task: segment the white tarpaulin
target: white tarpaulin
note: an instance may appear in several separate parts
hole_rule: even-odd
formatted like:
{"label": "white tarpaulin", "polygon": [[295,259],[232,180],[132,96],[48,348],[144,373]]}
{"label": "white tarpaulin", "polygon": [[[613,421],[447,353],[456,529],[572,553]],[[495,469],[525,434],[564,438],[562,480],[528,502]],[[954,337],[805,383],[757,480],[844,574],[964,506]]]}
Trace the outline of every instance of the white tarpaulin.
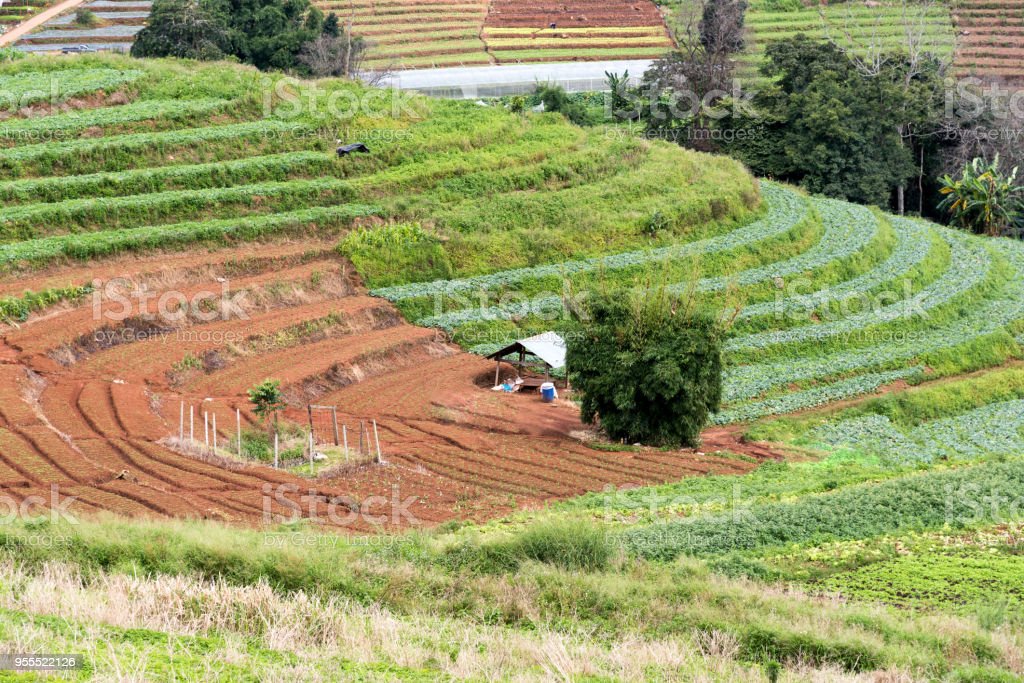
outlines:
{"label": "white tarpaulin", "polygon": [[554,369],[565,367],[566,347],[565,341],[560,336],[553,332],[545,332],[539,335],[518,341],[528,352],[544,361]]}

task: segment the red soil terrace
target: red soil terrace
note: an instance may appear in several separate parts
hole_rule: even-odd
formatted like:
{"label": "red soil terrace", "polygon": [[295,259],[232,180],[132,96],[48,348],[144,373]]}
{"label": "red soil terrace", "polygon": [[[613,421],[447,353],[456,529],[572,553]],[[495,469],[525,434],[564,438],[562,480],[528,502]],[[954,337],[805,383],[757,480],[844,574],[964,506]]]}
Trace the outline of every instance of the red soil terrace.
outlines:
{"label": "red soil terrace", "polygon": [[[388,302],[368,296],[349,264],[324,245],[306,241],[71,266],[0,281],[0,293],[123,277],[151,294],[145,311],[137,299],[125,316],[123,288],[44,311],[24,323],[0,328],[0,489],[15,501],[35,500],[50,504],[52,484],[74,499],[71,512],[106,510],[122,514],[206,518],[249,524],[263,523],[267,511],[291,516],[292,508],[276,494],[281,484],[294,488],[283,497],[301,504],[304,516],[314,511],[324,525],[359,533],[453,519],[481,519],[606,487],[653,484],[706,473],[744,473],[755,466],[747,460],[690,451],[641,450],[615,453],[590,448],[580,439],[587,433],[571,403],[544,404],[534,395],[503,395],[478,386],[494,372],[494,364],[459,351],[433,331],[408,325]],[[220,443],[235,436],[235,408],[240,409],[245,427],[258,427],[245,391],[267,377],[280,379],[292,405],[285,417],[304,423],[306,402],[336,406],[345,424],[377,421],[384,463],[362,465],[326,478],[304,478],[288,471],[184,450],[176,442],[181,402],[217,416]],[[144,317],[163,293],[220,295],[226,285],[234,302],[227,315],[208,320],[209,306],[173,321]],[[709,434],[708,449],[746,453],[760,459],[779,457],[768,449],[741,443],[734,434],[720,430]],[[391,498],[412,499],[407,516],[376,517],[391,510]],[[328,504],[367,512],[334,520],[322,516]]]}

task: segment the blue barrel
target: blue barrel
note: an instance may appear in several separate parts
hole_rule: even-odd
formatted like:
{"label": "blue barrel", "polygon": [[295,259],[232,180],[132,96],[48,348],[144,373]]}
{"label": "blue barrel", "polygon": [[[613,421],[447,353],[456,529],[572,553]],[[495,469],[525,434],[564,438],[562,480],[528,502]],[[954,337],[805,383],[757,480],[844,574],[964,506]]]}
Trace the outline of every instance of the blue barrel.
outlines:
{"label": "blue barrel", "polygon": [[552,403],[556,397],[556,392],[554,384],[549,382],[547,382],[541,385],[541,390],[542,400],[546,403]]}

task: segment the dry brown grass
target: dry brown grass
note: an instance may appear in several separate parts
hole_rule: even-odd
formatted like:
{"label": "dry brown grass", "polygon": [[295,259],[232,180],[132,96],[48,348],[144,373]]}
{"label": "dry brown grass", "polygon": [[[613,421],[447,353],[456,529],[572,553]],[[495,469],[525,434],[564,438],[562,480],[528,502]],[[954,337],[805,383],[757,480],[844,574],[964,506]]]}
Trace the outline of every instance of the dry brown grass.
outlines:
{"label": "dry brown grass", "polygon": [[[760,680],[761,671],[736,661],[736,639],[721,633],[707,633],[694,640],[679,638],[652,640],[629,638],[607,642],[596,636],[572,635],[545,630],[531,632],[438,618],[399,616],[380,607],[361,605],[342,597],[316,597],[300,591],[281,596],[266,584],[246,587],[182,577],[147,578],[123,574],[103,574],[86,577],[69,565],[51,564],[32,574],[8,562],[0,564],[0,607],[28,614],[56,616],[75,624],[81,636],[74,642],[60,643],[82,652],[96,664],[97,680],[153,680],[149,662],[175,648],[170,637],[165,648],[111,643],[105,627],[142,628],[177,636],[219,635],[224,641],[216,656],[197,670],[192,664],[180,680],[211,680],[223,675],[224,666],[242,666],[264,681],[307,680],[334,680],[330,669],[322,670],[313,663],[338,658],[366,664],[383,662],[415,669],[439,669],[438,673],[460,680],[509,681],[571,681],[583,676],[603,676],[624,681],[647,681],[655,671],[667,680],[708,681]],[[852,676],[831,668],[795,667],[784,674],[787,681],[902,681],[911,679],[895,671]],[[18,627],[10,648],[32,651],[55,646],[53,633],[34,623]],[[255,640],[263,648],[298,655],[299,664],[284,664],[282,658],[256,659],[247,644]]]}

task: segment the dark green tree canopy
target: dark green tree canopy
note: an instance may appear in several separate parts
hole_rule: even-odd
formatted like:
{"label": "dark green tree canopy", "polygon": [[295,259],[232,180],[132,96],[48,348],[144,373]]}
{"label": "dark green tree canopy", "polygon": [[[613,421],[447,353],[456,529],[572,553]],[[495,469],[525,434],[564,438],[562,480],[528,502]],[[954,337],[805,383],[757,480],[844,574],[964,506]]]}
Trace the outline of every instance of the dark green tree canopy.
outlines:
{"label": "dark green tree canopy", "polygon": [[921,145],[935,145],[928,137],[938,126],[943,112],[943,67],[939,61],[926,56],[912,61],[902,53],[891,53],[873,65],[863,65],[831,43],[816,41],[801,35],[770,44],[761,72],[774,81],[753,97],[754,114],[737,113],[728,101],[720,109],[727,114],[715,123],[722,131],[757,131],[754,135],[740,136],[725,146],[727,151],[743,160],[758,174],[798,182],[812,192],[868,204],[888,206],[894,190],[919,174]]}
{"label": "dark green tree canopy", "polygon": [[157,57],[170,56],[200,59],[214,59],[231,56],[264,70],[271,69],[287,70],[303,67],[297,58],[303,45],[319,37],[324,29],[324,16],[307,0],[155,0],[148,25],[140,32],[131,50],[134,57]]}
{"label": "dark green tree canopy", "polygon": [[147,24],[137,35],[131,49],[132,57],[173,57],[206,60],[222,59],[231,52],[227,26],[218,3],[210,0],[155,0]]}
{"label": "dark green tree canopy", "polygon": [[581,394],[582,420],[593,424],[597,421],[611,439],[655,445],[698,445],[700,430],[706,425],[711,412],[717,411],[722,395],[721,330],[713,315],[688,311],[688,305],[662,288],[606,292],[590,298],[584,316],[576,321],[576,329],[567,338],[567,361],[574,390]]}

